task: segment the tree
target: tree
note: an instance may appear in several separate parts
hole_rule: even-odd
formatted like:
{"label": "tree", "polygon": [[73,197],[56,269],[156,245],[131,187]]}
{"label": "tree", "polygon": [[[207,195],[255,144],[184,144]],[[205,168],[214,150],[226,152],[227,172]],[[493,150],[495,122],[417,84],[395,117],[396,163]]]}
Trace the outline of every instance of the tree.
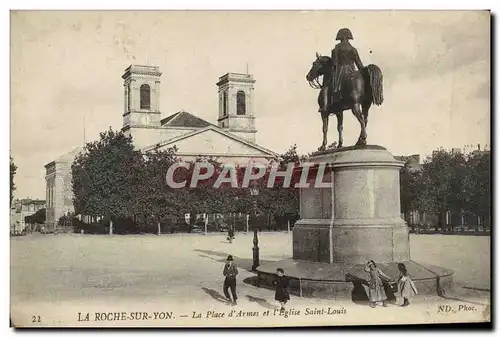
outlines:
{"label": "tree", "polygon": [[422,167],[421,182],[419,186],[422,192],[418,194],[419,198],[418,202],[424,210],[440,215],[441,229],[445,221],[445,215],[447,211],[461,212],[465,206],[465,196],[464,181],[466,174],[466,160],[464,155],[458,152],[448,151],[442,149],[433,152],[432,157],[427,158]]}
{"label": "tree", "polygon": [[421,210],[420,200],[421,186],[421,172],[417,170],[411,170],[406,163],[405,166],[401,169],[400,174],[400,192],[401,208],[401,212],[408,216],[411,211],[417,211]]}
{"label": "tree", "polygon": [[[285,171],[290,163],[294,165],[293,173],[290,186],[285,188],[283,179],[277,179],[274,185],[270,189],[263,185],[262,193],[259,194],[258,203],[264,212],[273,215],[275,219],[293,214],[293,217],[298,216],[299,210],[299,189],[293,187],[295,183],[299,181],[300,173],[299,166],[307,160],[309,156],[307,155],[299,155],[298,153],[296,144],[293,144],[289,149],[272,161],[271,165],[278,165],[279,171]],[[267,183],[270,172],[269,169],[261,183],[266,185]]]}
{"label": "tree", "polygon": [[475,215],[477,215],[488,221],[491,213],[491,157],[490,152],[479,152],[479,151],[471,154],[468,159],[466,175],[464,180],[465,200],[465,207],[467,211]]}
{"label": "tree", "polygon": [[[110,128],[107,132],[100,133],[100,140],[85,144],[85,151],[76,157],[72,165],[72,180],[75,210],[77,214],[109,217],[111,221],[115,218],[124,218],[133,214],[133,208],[134,204],[133,197],[139,181],[135,179],[136,169],[140,171],[142,154],[134,149],[131,138],[126,136],[121,132],[115,132]],[[110,235],[114,229],[110,221]]]}
{"label": "tree", "polygon": [[26,223],[37,224],[44,224],[46,220],[46,209],[44,208],[42,209],[40,209],[33,214],[25,217],[25,221]]}
{"label": "tree", "polygon": [[14,162],[12,157],[10,157],[10,205],[12,205],[13,198],[14,192],[16,189],[14,181],[14,177],[16,173],[17,169],[17,167]]}
{"label": "tree", "polygon": [[145,154],[142,158],[142,166],[139,162],[136,166],[143,168],[135,171],[134,178],[137,181],[133,185],[137,186],[133,197],[134,203],[133,208],[135,213],[143,215],[149,225],[151,223],[158,226],[165,217],[169,215],[179,215],[182,205],[179,199],[179,191],[170,187],[166,183],[166,173],[171,165],[179,161],[175,156],[177,149],[175,147],[164,150],[156,149]]}

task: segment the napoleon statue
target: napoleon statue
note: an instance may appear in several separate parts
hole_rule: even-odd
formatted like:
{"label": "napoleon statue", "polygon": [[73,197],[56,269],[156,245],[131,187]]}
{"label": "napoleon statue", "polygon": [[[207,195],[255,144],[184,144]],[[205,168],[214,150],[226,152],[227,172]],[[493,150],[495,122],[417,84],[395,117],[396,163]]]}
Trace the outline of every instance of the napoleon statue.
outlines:
{"label": "napoleon statue", "polygon": [[[347,28],[341,28],[336,35],[336,41],[340,41],[331,52],[331,57],[316,53],[316,59],[306,77],[307,80],[312,87],[320,90],[318,97],[318,104],[323,123],[323,142],[318,150],[322,151],[326,149],[327,142],[328,120],[330,114],[335,114],[337,118],[337,126],[339,137],[337,145],[340,149],[343,145],[342,133],[343,123],[343,111],[351,110],[361,125],[361,131],[356,146],[366,145],[366,127],[368,120],[368,112],[372,104],[381,105],[383,101],[383,94],[382,71],[375,65],[371,64],[364,68],[357,50],[348,40],[353,40],[352,32]],[[318,82],[321,75],[323,78],[322,83]]]}

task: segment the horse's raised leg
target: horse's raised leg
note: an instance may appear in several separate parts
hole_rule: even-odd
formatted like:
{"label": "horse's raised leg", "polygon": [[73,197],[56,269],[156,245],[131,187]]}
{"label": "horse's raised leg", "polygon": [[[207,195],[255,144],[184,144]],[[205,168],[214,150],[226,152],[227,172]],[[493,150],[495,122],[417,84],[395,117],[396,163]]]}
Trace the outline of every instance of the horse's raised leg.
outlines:
{"label": "horse's raised leg", "polygon": [[342,148],[343,146],[343,134],[342,136],[343,128],[343,111],[341,111],[336,114],[337,116],[337,127],[339,138],[337,148]]}
{"label": "horse's raised leg", "polygon": [[361,104],[357,103],[355,103],[352,109],[352,111],[355,116],[358,120],[359,124],[360,122],[361,130],[360,135],[356,144],[357,145],[366,145],[366,137],[367,137],[365,124],[364,117],[361,106]]}
{"label": "horse's raised leg", "polygon": [[321,115],[322,120],[323,124],[323,129],[322,127],[323,135],[323,140],[322,144],[318,149],[319,151],[323,151],[326,149],[327,141],[328,123],[329,117],[329,113],[327,112],[322,112]]}

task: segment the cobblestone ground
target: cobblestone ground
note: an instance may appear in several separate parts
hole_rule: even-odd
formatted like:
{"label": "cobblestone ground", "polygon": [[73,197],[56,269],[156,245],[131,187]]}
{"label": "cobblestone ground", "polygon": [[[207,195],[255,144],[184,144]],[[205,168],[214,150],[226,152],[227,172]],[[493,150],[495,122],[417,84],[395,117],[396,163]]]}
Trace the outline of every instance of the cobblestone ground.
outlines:
{"label": "cobblestone ground", "polygon": [[[217,326],[240,325],[246,326],[271,325],[341,325],[365,323],[393,324],[398,322],[477,321],[488,319],[489,309],[490,283],[490,237],[411,235],[411,256],[413,260],[431,263],[453,269],[456,273],[457,291],[446,298],[416,296],[409,308],[401,308],[395,304],[374,309],[348,300],[331,300],[291,297],[286,316],[273,316],[277,307],[272,290],[255,287],[242,281],[255,275],[249,271],[252,261],[253,234],[238,233],[232,245],[226,241],[224,233],[206,235],[194,234],[118,236],[64,235],[33,235],[11,238],[11,307],[14,323],[21,325],[114,325],[178,325]],[[285,233],[261,233],[260,238],[260,251],[261,263],[289,258],[292,254],[292,235]],[[237,288],[239,297],[238,306],[229,306],[222,297],[222,268],[228,254],[232,254],[240,269]],[[95,322],[95,312],[124,312],[127,319],[116,320],[117,316],[106,316],[108,320]],[[227,317],[232,309],[235,316],[241,310],[247,317]],[[89,322],[79,322],[78,312],[82,321],[89,312]],[[136,311],[149,313],[144,315],[132,315]],[[170,311],[176,319],[159,319],[169,317]],[[327,312],[311,314],[324,308]],[[200,313],[202,318],[193,318]],[[269,316],[262,315],[269,310]],[[225,317],[216,317],[218,313]]]}

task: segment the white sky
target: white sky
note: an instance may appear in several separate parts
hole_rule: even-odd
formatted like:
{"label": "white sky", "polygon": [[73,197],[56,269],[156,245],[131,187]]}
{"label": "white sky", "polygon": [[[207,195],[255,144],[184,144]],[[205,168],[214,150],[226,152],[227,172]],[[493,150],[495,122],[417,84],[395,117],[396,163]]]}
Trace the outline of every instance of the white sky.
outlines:
{"label": "white sky", "polygon": [[[310,88],[305,79],[316,52],[329,55],[338,28],[349,27],[363,62],[377,64],[384,73],[384,105],[370,109],[367,142],[385,146],[394,154],[428,154],[437,147],[462,147],[466,144],[490,144],[490,17],[488,12],[334,11],[276,12],[38,12],[14,12],[11,16],[11,153],[18,167],[15,182],[17,187],[16,196],[45,198],[44,165],[83,143],[83,115],[86,120],[86,139],[93,140],[111,125],[116,131],[122,127],[123,100],[122,73],[131,63],[158,65],[163,72],[160,105],[164,117],[183,109],[212,122],[216,121],[218,109],[217,79],[226,72],[246,72],[246,62],[256,81],[254,93],[258,143],[276,152],[282,152],[295,142],[303,153],[315,151],[321,142],[321,122],[316,103],[318,91]],[[354,144],[359,133],[359,124],[349,111],[344,117],[344,145]],[[331,117],[329,143],[337,139],[336,118]]]}

